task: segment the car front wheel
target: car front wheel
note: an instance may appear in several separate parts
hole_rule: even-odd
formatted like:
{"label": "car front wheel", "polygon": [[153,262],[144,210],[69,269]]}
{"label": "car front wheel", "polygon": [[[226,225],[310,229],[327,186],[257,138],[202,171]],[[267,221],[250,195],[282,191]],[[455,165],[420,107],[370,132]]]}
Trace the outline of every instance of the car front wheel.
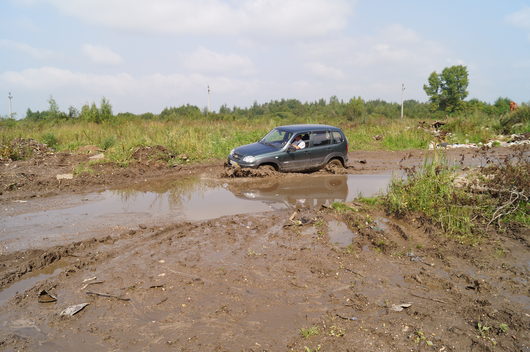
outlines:
{"label": "car front wheel", "polygon": [[267,172],[272,172],[276,171],[276,170],[274,166],[269,164],[264,164],[266,165],[261,165],[259,166],[259,170],[261,170]]}

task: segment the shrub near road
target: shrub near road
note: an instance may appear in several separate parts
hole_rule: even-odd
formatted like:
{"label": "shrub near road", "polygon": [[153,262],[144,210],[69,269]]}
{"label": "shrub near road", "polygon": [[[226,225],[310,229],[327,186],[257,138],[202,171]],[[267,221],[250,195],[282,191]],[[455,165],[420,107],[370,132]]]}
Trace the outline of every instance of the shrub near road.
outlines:
{"label": "shrub near road", "polygon": [[530,196],[530,163],[528,156],[530,150],[529,146],[521,146],[515,155],[499,160],[489,160],[486,167],[482,167],[466,177],[458,176],[457,170],[448,166],[440,154],[435,154],[433,160],[428,162],[419,170],[408,170],[408,179],[394,179],[389,188],[388,194],[384,198],[388,211],[398,216],[416,212],[422,214],[441,227],[443,231],[464,241],[477,242],[481,236],[487,234],[492,226],[496,230],[502,229],[505,223],[526,227],[530,224],[529,200]]}

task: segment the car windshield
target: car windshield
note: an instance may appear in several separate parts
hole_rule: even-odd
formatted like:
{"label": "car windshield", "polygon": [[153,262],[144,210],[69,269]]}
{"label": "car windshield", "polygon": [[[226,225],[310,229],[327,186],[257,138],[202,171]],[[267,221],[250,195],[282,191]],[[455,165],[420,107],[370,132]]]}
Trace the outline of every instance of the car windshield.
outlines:
{"label": "car windshield", "polygon": [[259,142],[263,144],[269,145],[275,147],[279,149],[281,148],[288,142],[292,135],[292,133],[290,132],[278,129],[273,129],[273,130],[269,132],[266,136],[262,138]]}

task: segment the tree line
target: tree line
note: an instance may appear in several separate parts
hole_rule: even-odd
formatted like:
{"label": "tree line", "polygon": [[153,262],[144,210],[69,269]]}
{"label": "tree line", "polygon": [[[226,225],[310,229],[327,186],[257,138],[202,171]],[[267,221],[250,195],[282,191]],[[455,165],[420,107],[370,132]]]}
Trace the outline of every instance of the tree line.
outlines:
{"label": "tree line", "polygon": [[[250,107],[242,107],[222,105],[218,111],[208,111],[197,106],[188,104],[175,107],[166,107],[159,114],[149,113],[138,114],[124,113],[113,114],[112,107],[108,99],[102,98],[98,107],[95,103],[86,104],[79,110],[71,105],[66,112],[61,111],[52,96],[48,101],[50,107],[44,111],[33,111],[29,108],[24,119],[30,121],[63,120],[80,120],[99,123],[117,118],[122,119],[140,118],[145,119],[177,120],[184,118],[197,118],[206,117],[214,119],[228,119],[273,117],[287,120],[291,117],[342,118],[350,121],[361,120],[367,117],[399,118],[401,107],[399,103],[385,101],[380,99],[372,100],[365,100],[360,97],[353,97],[348,100],[343,100],[333,96],[328,99],[323,98],[310,102],[302,102],[296,99],[287,99],[273,100],[263,103],[254,102]],[[490,116],[500,116],[509,112],[511,99],[507,97],[500,97],[492,104],[476,99],[465,100],[468,94],[467,88],[469,83],[467,67],[460,65],[445,68],[441,73],[432,72],[423,88],[429,98],[429,102],[421,102],[414,100],[405,100],[403,104],[405,116],[409,118],[426,119],[432,118],[439,119],[455,115],[464,116],[478,113]]]}

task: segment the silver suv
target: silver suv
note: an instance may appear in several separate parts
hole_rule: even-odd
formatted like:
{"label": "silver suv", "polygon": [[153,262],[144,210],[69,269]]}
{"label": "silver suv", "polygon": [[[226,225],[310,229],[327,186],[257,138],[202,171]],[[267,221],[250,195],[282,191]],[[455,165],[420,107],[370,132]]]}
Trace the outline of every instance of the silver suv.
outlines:
{"label": "silver suv", "polygon": [[[345,167],[348,160],[348,141],[340,128],[327,125],[309,124],[277,126],[258,142],[238,147],[232,150],[228,157],[228,165],[246,168],[260,168],[273,169],[277,171],[300,171],[318,169],[327,165],[331,165]],[[302,143],[295,143],[301,137]]]}

